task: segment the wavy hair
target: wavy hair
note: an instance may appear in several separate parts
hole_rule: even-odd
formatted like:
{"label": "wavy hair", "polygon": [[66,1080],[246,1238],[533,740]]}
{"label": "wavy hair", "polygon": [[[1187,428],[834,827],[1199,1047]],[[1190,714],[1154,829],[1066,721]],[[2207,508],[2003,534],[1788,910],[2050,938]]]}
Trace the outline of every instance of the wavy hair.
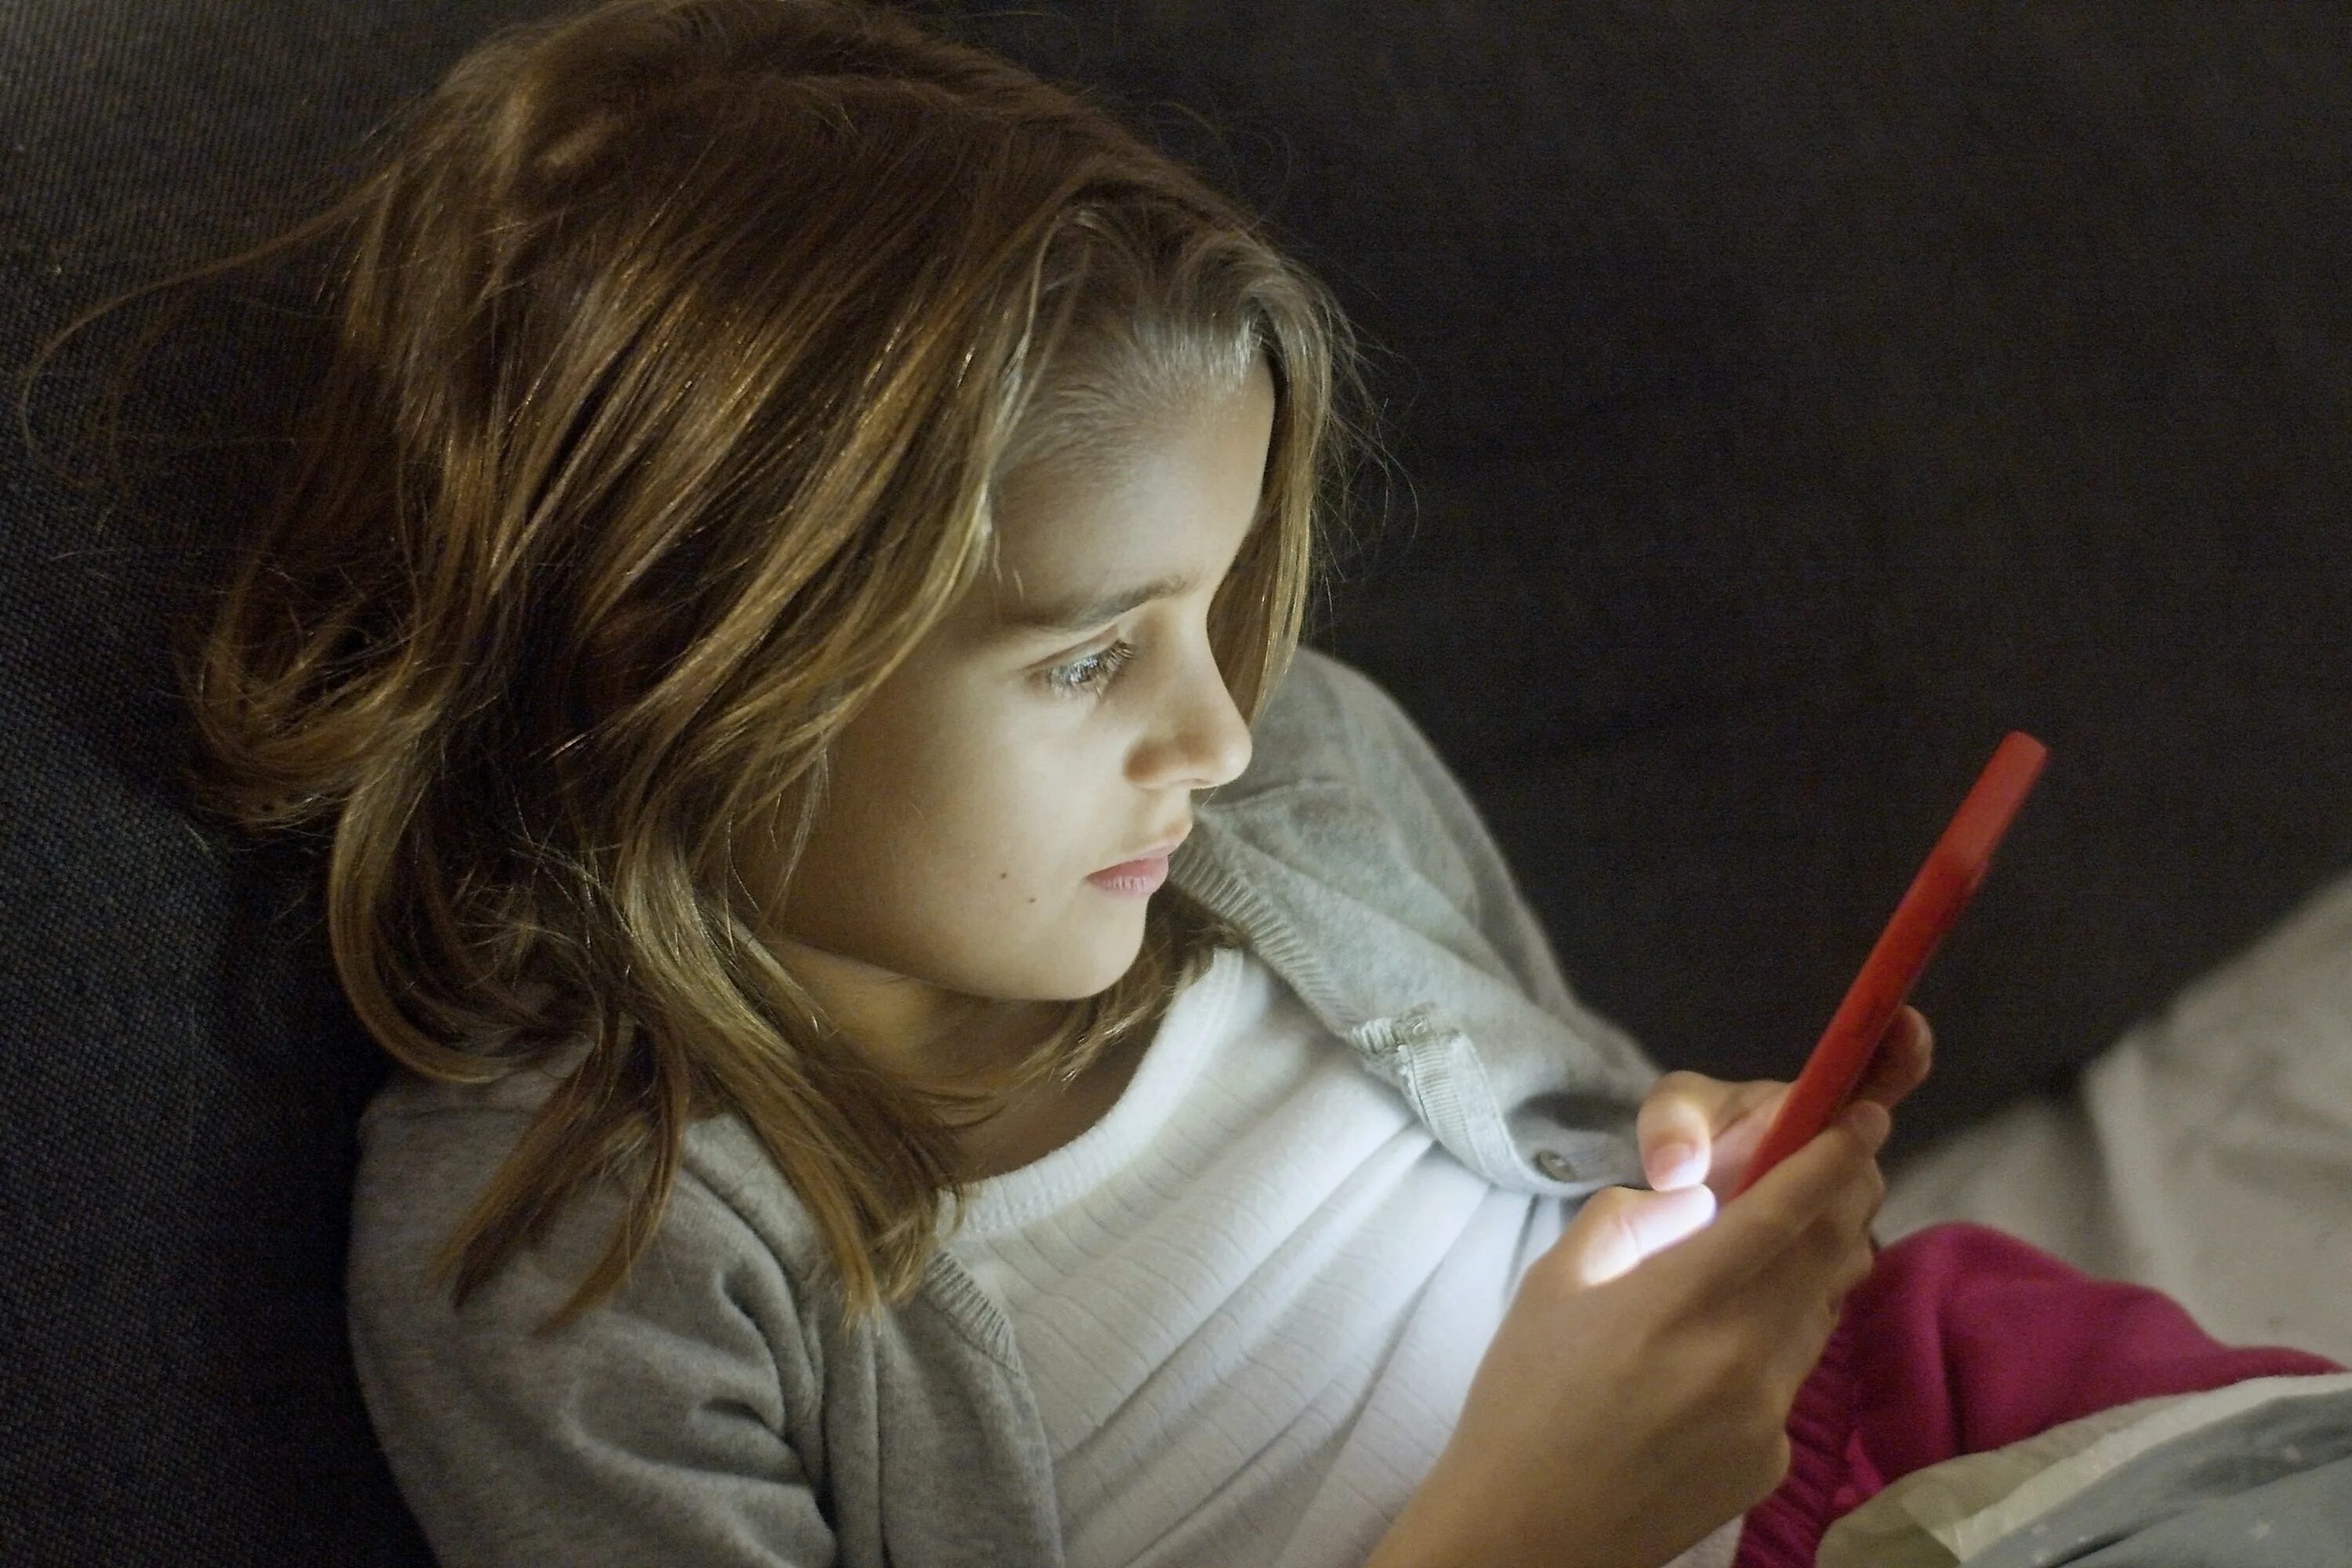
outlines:
{"label": "wavy hair", "polygon": [[625,1202],[604,1252],[550,1327],[614,1290],[656,1231],[695,1119],[739,1115],[808,1207],[854,1313],[911,1295],[933,1251],[959,1125],[1044,1074],[1069,1074],[1156,1018],[1230,931],[1171,887],[1153,899],[1139,958],[1108,990],[1083,1000],[998,1089],[961,1099],[896,1079],[855,1050],[757,931],[761,900],[730,847],[752,825],[781,841],[786,881],[822,806],[828,748],[873,692],[989,563],[996,489],[1019,464],[1115,443],[1173,398],[1231,387],[1263,361],[1277,391],[1261,521],[1212,609],[1211,635],[1238,708],[1253,721],[1292,658],[1347,479],[1353,348],[1331,298],[1228,201],[1081,99],[890,11],[841,0],[615,0],[491,36],[391,123],[361,178],[310,221],[184,279],[315,241],[330,247],[331,339],[271,510],[238,559],[187,672],[206,801],[249,829],[322,840],[325,922],[339,980],[360,1020],[397,1062],[430,1078],[479,1083],[536,1068],[558,1081],[441,1255],[460,1300],[588,1191],[617,1179]]}

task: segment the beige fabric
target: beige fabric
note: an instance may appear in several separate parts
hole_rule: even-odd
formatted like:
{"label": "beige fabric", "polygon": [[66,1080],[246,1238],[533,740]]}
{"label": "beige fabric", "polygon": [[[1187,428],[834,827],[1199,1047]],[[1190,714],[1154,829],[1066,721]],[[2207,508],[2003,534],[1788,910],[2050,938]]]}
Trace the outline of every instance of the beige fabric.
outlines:
{"label": "beige fabric", "polygon": [[2065,1424],[2000,1449],[1959,1457],[1906,1476],[1831,1526],[1816,1552],[1816,1568],[1950,1568],[1964,1558],[1959,1531],[1973,1517],[1985,1515],[2042,1475],[2095,1445],[2101,1439],[2186,1396],[2166,1396],[2116,1407]]}
{"label": "beige fabric", "polygon": [[1948,1568],[1966,1563],[2144,1454],[2165,1443],[2276,1401],[2340,1394],[2352,1388],[2352,1375],[2258,1378],[2200,1394],[2152,1398],[2094,1414],[2000,1449],[1955,1458],[1905,1477],[1829,1529],[1816,1555],[1816,1568]]}
{"label": "beige fabric", "polygon": [[[1895,1170],[1878,1232],[1887,1241],[1941,1219],[1972,1219],[2017,1235],[2097,1275],[2147,1283],[2182,1302],[2208,1332],[2225,1342],[2289,1344],[2352,1365],[2352,877],[2326,888],[2252,948],[2189,988],[2168,1010],[2107,1049],[2067,1092],[2034,1099]],[[1939,1040],[1941,1051],[1966,1051],[1965,1040]]]}

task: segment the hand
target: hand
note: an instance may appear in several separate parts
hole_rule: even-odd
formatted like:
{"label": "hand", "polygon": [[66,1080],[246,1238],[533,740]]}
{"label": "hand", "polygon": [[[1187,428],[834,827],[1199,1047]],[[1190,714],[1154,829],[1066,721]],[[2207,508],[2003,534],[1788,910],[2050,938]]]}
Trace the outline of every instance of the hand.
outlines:
{"label": "hand", "polygon": [[1784,1426],[1798,1387],[1818,1360],[1843,1295],[1871,1267],[1866,1231],[1885,1190],[1874,1156],[1892,1122],[1875,1100],[1859,1103],[1708,1224],[1716,1199],[1704,1185],[1661,1193],[1612,1187],[1593,1196],[1551,1250],[1531,1265],[1477,1371],[1453,1436],[1366,1567],[1402,1568],[1476,1563],[1482,1568],[1655,1568],[1769,1493],[1786,1473],[1790,1452]]}
{"label": "hand", "polygon": [[[1731,1084],[1686,1070],[1661,1077],[1646,1099],[1637,1117],[1636,1136],[1645,1175],[1654,1190],[1664,1192],[1693,1188],[1703,1181],[1719,1200],[1729,1197],[1790,1086],[1772,1079]],[[1927,1076],[1932,1061],[1932,1029],[1918,1010],[1904,1006],[1893,1019],[1855,1098],[1892,1110]]]}

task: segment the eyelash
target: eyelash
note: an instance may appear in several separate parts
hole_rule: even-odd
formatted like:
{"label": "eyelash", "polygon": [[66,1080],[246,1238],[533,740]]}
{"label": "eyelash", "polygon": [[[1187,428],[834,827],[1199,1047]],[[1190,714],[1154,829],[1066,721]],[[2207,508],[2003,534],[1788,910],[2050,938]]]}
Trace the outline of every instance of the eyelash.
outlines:
{"label": "eyelash", "polygon": [[1135,646],[1123,639],[1083,658],[1045,671],[1043,678],[1047,687],[1058,695],[1077,696],[1105,689],[1135,654]]}

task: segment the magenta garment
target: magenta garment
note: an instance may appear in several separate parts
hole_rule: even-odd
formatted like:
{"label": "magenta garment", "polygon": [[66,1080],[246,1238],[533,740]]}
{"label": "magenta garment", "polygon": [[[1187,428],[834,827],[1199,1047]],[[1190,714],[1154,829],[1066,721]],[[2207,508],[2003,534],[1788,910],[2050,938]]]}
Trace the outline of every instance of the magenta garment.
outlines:
{"label": "magenta garment", "polygon": [[2207,1336],[2176,1301],[2146,1287],[2094,1279],[2035,1247],[1987,1226],[1958,1223],[1927,1227],[1883,1250],[1871,1275],[1850,1293],[1819,1364],[1798,1394],[1788,1426],[1792,1462],[1782,1485],[1747,1515],[1734,1568],[1806,1568],[1828,1526],[1903,1475],[1960,1454],[1995,1449],[2084,1415],[2145,1397],[2204,1391],[2257,1376],[2327,1373],[2344,1370],[2321,1356],[2284,1348],[2227,1348]]}

